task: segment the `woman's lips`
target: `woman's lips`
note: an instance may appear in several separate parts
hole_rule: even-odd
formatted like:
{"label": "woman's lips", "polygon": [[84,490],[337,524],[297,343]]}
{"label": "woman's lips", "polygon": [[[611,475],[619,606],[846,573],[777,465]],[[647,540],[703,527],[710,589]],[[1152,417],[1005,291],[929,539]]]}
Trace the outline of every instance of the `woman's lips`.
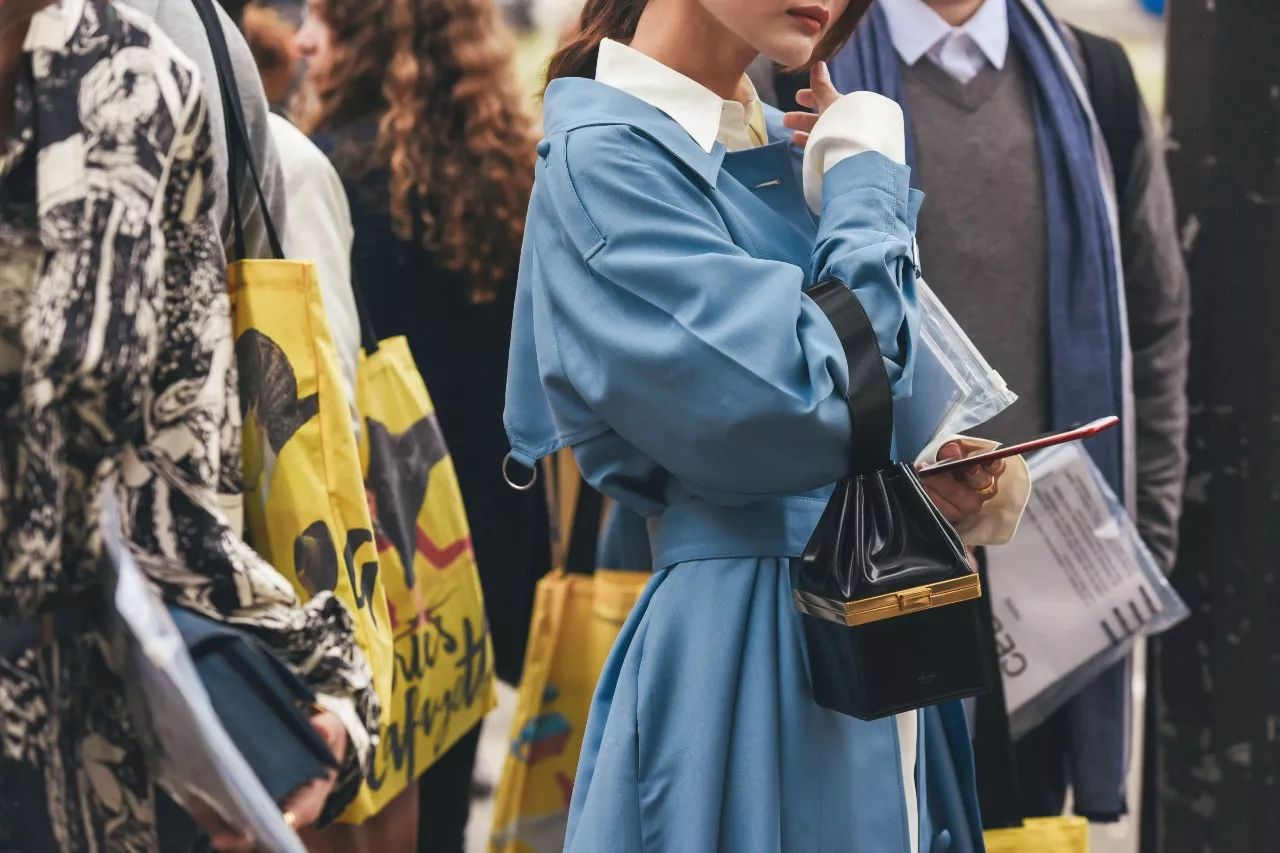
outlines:
{"label": "woman's lips", "polygon": [[824,29],[829,20],[830,14],[826,9],[820,6],[806,6],[788,10],[788,14],[811,35],[816,35]]}

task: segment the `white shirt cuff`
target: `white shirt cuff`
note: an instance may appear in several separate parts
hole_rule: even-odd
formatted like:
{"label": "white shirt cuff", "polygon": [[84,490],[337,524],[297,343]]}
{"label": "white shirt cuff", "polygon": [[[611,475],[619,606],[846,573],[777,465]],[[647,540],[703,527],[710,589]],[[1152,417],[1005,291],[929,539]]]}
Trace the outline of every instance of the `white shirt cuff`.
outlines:
{"label": "white shirt cuff", "polygon": [[860,91],[843,95],[820,116],[805,147],[803,170],[803,181],[806,200],[815,213],[821,213],[823,177],[826,172],[845,159],[867,151],[877,151],[900,165],[906,162],[904,119],[899,103],[877,93]]}

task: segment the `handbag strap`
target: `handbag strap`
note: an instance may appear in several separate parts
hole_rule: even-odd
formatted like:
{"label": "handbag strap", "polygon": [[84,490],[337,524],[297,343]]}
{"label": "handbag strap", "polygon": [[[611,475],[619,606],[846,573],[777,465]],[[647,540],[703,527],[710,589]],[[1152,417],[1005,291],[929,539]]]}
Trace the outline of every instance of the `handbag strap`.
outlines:
{"label": "handbag strap", "polygon": [[243,217],[239,202],[238,177],[243,174],[246,166],[251,177],[273,258],[284,259],[284,252],[268,207],[253,157],[244,114],[230,54],[220,20],[212,0],[192,0],[205,29],[213,56],[222,104],[228,156],[228,169],[227,180],[229,204],[233,219],[236,259],[244,259],[247,255]]}
{"label": "handbag strap", "polygon": [[354,251],[350,260],[350,284],[352,289],[361,335],[361,347],[367,355],[371,355],[379,350],[379,339],[372,321],[372,317],[365,301],[360,279],[357,273],[354,255]]}
{"label": "handbag strap", "polygon": [[565,562],[565,571],[575,574],[593,574],[596,568],[597,552],[603,500],[601,493],[587,483],[583,478],[580,482],[569,545]]}
{"label": "handbag strap", "polygon": [[868,474],[889,466],[893,426],[892,391],[880,348],[873,327],[864,307],[850,288],[838,279],[828,278],[807,291],[808,295],[826,315],[840,339],[848,366],[849,375],[847,400],[854,432],[851,471],[853,475]]}

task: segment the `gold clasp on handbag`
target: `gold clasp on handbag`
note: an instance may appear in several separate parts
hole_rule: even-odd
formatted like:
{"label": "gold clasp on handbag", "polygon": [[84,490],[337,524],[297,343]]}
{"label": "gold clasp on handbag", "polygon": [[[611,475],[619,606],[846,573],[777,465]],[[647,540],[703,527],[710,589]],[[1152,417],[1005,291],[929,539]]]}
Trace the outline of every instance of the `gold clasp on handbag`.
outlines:
{"label": "gold clasp on handbag", "polygon": [[908,613],[918,610],[927,609],[932,606],[932,588],[925,586],[896,593],[898,608],[901,613]]}
{"label": "gold clasp on handbag", "polygon": [[975,572],[957,578],[896,592],[847,602],[826,598],[798,590],[793,591],[795,605],[800,612],[852,627],[981,597],[981,584]]}

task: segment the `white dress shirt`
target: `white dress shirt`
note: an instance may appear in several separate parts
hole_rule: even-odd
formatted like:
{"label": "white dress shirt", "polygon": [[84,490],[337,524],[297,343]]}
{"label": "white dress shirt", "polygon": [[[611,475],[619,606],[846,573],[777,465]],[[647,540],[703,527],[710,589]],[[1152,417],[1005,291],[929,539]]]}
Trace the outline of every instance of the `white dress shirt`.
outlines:
{"label": "white dress shirt", "polygon": [[[768,142],[761,133],[753,133],[751,126],[759,110],[755,90],[744,75],[738,100],[726,100],[695,81],[631,47],[606,38],[600,45],[595,79],[634,96],[659,109],[683,127],[703,149],[709,153],[718,140],[732,152]],[[864,151],[878,151],[898,163],[905,163],[904,117],[898,103],[873,92],[855,92],[846,94],[824,112],[813,129],[804,156],[803,180],[806,199],[815,213],[820,212],[822,197],[822,176],[842,160]]]}
{"label": "white dress shirt", "polygon": [[885,13],[894,47],[906,65],[914,65],[925,55],[960,83],[967,83],[989,64],[996,69],[1002,69],[1008,54],[1009,30],[1006,4],[1001,0],[986,0],[970,19],[958,27],[952,27],[923,0],[879,0],[879,4]]}
{"label": "white dress shirt", "polygon": [[600,43],[597,62],[596,80],[628,93],[661,110],[685,129],[704,151],[710,152],[718,140],[731,152],[753,147],[768,140],[752,138],[751,129],[752,118],[759,108],[755,89],[748,78],[742,77],[737,99],[723,99],[716,93],[653,58],[622,43],[606,38]]}

